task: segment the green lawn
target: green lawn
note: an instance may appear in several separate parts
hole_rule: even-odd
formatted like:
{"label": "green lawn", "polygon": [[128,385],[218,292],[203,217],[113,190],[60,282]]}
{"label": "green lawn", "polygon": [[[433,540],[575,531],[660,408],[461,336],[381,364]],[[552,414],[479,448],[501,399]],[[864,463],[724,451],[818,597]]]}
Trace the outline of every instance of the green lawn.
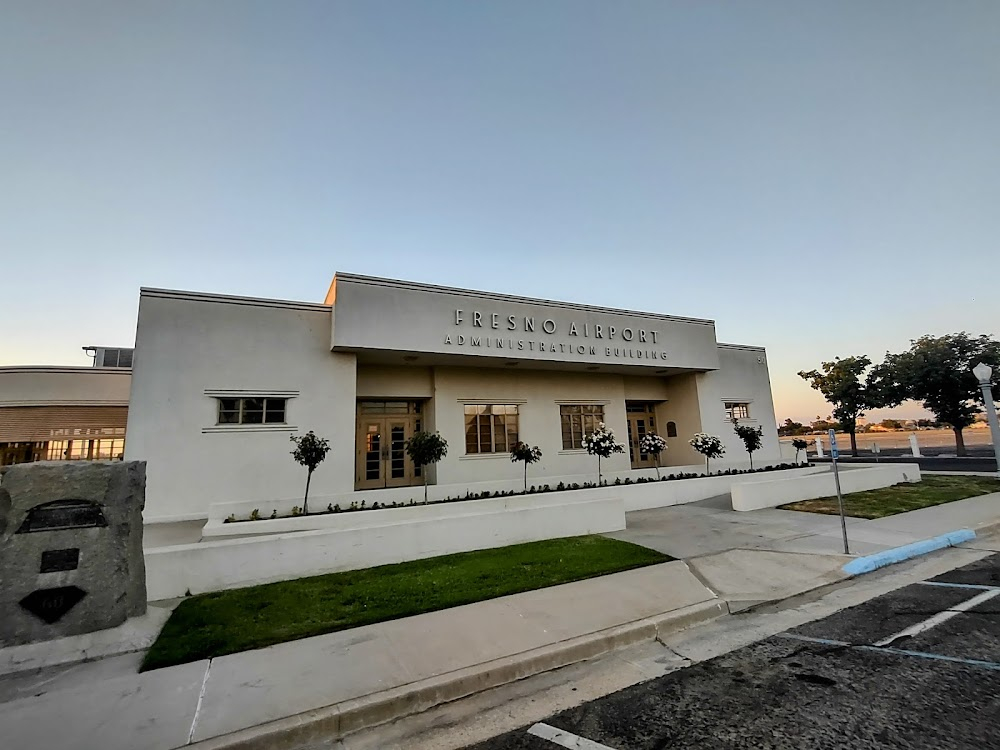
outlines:
{"label": "green lawn", "polygon": [[[958,475],[952,476],[924,475],[919,483],[904,483],[885,488],[844,495],[845,515],[866,519],[874,519],[981,495],[1000,491],[1000,480],[984,477]],[[780,509],[802,511],[835,515],[839,513],[837,498],[833,496],[782,505]]]}
{"label": "green lawn", "polygon": [[173,613],[143,662],[143,671],[261,647],[373,623],[399,618],[667,561],[673,558],[643,547],[598,536],[583,536],[471,552],[195,596],[184,600]]}

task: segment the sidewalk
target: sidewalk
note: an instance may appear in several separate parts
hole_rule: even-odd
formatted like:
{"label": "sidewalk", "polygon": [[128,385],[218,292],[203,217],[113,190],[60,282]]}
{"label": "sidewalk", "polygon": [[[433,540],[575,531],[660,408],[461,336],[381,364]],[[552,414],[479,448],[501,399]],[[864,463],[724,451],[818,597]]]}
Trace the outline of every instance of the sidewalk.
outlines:
{"label": "sidewalk", "polygon": [[[678,561],[283,644],[135,675],[139,657],[132,655],[0,681],[0,738],[11,748],[68,748],[92,750],[167,750],[228,734],[224,741],[206,746],[273,747],[270,731],[312,742],[560,666],[726,614],[726,605],[706,588],[683,562]],[[281,719],[278,727],[231,734]]]}

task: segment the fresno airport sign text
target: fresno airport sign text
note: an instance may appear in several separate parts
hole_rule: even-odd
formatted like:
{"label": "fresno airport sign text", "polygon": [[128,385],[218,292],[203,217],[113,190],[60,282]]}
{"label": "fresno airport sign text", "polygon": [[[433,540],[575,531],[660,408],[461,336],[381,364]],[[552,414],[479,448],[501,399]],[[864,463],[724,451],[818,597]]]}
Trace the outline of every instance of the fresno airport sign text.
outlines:
{"label": "fresno airport sign text", "polygon": [[[608,324],[570,322],[568,328],[562,329],[556,321],[550,318],[536,320],[535,316],[521,316],[454,309],[454,326],[473,329],[470,333],[447,334],[444,341],[446,346],[467,346],[472,348],[500,350],[497,356],[504,356],[502,351],[533,352],[568,355],[597,356],[618,359],[666,360],[669,356],[665,350],[656,348],[659,331]],[[526,335],[522,338],[514,338],[512,332]],[[533,339],[525,334],[536,334]]]}

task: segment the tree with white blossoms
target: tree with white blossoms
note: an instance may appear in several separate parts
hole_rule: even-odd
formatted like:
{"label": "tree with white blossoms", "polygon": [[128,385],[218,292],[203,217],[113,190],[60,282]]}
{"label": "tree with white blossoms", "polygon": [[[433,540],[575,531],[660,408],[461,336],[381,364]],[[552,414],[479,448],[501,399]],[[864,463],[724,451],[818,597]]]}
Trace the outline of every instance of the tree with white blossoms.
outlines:
{"label": "tree with white blossoms", "polygon": [[655,433],[648,433],[640,440],[640,452],[651,455],[654,459],[656,471],[657,479],[659,479],[660,454],[668,447],[665,439]]}
{"label": "tree with white blossoms", "polygon": [[725,448],[722,441],[719,437],[705,433],[698,433],[688,442],[694,449],[706,457],[706,474],[709,474],[709,459],[722,457],[725,453]]}
{"label": "tree with white blossoms", "polygon": [[527,487],[526,474],[528,465],[536,462],[540,460],[542,456],[542,452],[538,446],[530,446],[523,442],[518,441],[511,449],[511,461],[516,462],[520,461],[524,463],[524,491],[527,492]]}
{"label": "tree with white blossoms", "polygon": [[613,431],[608,428],[602,421],[595,431],[585,436],[581,445],[586,449],[587,453],[598,457],[598,486],[600,486],[602,478],[601,469],[601,458],[608,458],[615,453],[622,453],[626,450],[624,445],[616,441]]}

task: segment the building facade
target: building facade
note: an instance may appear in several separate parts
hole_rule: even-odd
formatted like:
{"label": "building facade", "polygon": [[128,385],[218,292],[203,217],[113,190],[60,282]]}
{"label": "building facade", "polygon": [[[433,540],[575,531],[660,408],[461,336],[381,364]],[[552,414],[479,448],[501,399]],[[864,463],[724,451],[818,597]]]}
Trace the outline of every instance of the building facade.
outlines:
{"label": "building facade", "polygon": [[[44,366],[0,367],[0,466],[42,460],[118,460],[123,457],[131,373],[131,349],[90,348],[100,354],[93,367],[48,367]],[[115,353],[116,364],[122,352],[127,352],[127,364],[104,365],[105,353]]]}
{"label": "building facade", "polygon": [[[147,462],[146,522],[206,519],[211,504],[259,501],[265,513],[273,500],[300,496],[306,472],[291,459],[289,436],[312,430],[331,441],[332,451],[312,477],[310,502],[378,502],[415,496],[411,488],[428,481],[439,497],[463,495],[480,487],[519,489],[523,467],[510,461],[509,449],[518,440],[540,447],[544,457],[530,468],[529,484],[596,481],[596,459],[585,452],[580,440],[600,422],[606,423],[629,449],[603,462],[605,479],[653,476],[654,462],[638,448],[642,436],[653,431],[668,441],[661,466],[704,471],[704,460],[687,443],[697,431],[722,437],[728,454],[712,468],[747,467],[747,456],[730,420],[762,426],[764,441],[754,464],[780,461],[765,351],[758,347],[717,343],[713,321],[610,309],[338,273],[323,304],[151,289],[141,290],[125,457]],[[405,455],[404,441],[418,431],[437,431],[448,441],[448,456],[423,474]]]}

